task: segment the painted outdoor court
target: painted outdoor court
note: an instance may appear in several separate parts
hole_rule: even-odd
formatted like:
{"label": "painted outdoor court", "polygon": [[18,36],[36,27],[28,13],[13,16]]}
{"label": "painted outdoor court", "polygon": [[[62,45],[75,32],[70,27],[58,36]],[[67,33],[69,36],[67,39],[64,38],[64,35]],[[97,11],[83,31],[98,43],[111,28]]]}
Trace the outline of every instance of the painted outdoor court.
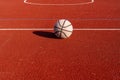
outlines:
{"label": "painted outdoor court", "polygon": [[[0,61],[0,80],[120,80],[120,22],[120,9],[119,0],[97,0],[93,1],[87,0],[65,0],[67,1],[61,0],[62,1],[54,0],[16,0],[18,1],[12,0],[9,1],[5,0],[1,0],[0,3]],[[68,19],[72,24],[74,29],[73,33],[71,37],[67,39],[59,39],[54,35],[53,30],[54,25],[58,19]]]}

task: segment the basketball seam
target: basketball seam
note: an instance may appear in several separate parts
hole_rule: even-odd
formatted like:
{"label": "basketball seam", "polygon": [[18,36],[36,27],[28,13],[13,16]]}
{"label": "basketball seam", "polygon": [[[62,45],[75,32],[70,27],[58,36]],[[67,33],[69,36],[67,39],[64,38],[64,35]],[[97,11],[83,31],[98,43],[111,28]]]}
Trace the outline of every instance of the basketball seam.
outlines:
{"label": "basketball seam", "polygon": [[67,39],[68,36],[63,32],[62,32]]}
{"label": "basketball seam", "polygon": [[62,27],[65,28],[66,28],[72,25],[73,24],[69,24],[69,25]]}
{"label": "basketball seam", "polygon": [[67,30],[63,29],[63,31],[72,32],[72,31]]}
{"label": "basketball seam", "polygon": [[65,24],[66,20],[64,20],[62,27],[63,28]]}
{"label": "basketball seam", "polygon": [[[73,32],[68,30],[67,30],[63,28],[62,30],[69,32]],[[56,27],[54,27],[60,29],[62,28]]]}
{"label": "basketball seam", "polygon": [[[55,34],[57,34],[59,32],[62,34],[63,33],[63,35],[67,38],[68,37],[64,32],[58,31],[56,31]],[[61,37],[62,38],[60,34],[58,37]]]}
{"label": "basketball seam", "polygon": [[61,26],[59,19],[58,21],[59,25],[61,29],[60,29],[59,33],[60,32],[59,38],[60,36],[61,38],[61,34],[62,24]]}
{"label": "basketball seam", "polygon": [[59,26],[62,27],[62,24],[61,26],[60,21],[58,21]]}
{"label": "basketball seam", "polygon": [[61,29],[60,36],[61,38],[62,31],[66,21],[65,19],[62,25],[61,24]]}

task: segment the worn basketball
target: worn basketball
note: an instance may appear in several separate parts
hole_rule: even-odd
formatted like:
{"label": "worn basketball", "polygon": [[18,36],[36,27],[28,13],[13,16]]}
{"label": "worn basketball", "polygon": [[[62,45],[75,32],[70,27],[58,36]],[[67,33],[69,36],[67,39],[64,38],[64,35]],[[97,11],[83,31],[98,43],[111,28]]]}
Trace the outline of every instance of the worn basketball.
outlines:
{"label": "worn basketball", "polygon": [[73,27],[70,21],[69,21],[65,19],[61,19],[57,21],[54,27],[54,32],[57,37],[62,38],[66,38],[70,37],[73,31]]}

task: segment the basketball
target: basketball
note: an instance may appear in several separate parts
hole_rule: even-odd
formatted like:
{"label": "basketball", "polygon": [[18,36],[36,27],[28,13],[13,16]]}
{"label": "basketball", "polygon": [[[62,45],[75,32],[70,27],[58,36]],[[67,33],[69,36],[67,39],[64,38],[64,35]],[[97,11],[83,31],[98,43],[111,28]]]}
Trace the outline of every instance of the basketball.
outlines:
{"label": "basketball", "polygon": [[70,21],[69,21],[65,19],[61,19],[57,21],[54,27],[54,31],[55,35],[59,38],[66,38],[70,37],[73,31],[73,27]]}

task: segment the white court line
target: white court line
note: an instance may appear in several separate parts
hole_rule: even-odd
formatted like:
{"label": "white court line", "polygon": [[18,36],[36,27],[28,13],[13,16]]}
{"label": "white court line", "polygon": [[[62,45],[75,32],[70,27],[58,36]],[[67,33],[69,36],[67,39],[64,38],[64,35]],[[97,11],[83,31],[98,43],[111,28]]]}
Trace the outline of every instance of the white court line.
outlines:
{"label": "white court line", "polygon": [[33,5],[44,5],[53,6],[51,5],[55,6],[59,6],[72,5],[82,5],[94,3],[94,0],[92,0],[88,2],[78,3],[66,4],[45,4],[37,3],[29,2],[28,0],[24,0],[25,5],[26,4]]}
{"label": "white court line", "polygon": [[[25,31],[29,31],[40,30],[44,31],[49,30],[55,30],[52,28],[0,28],[0,31],[6,31],[11,30],[11,31],[13,30],[18,31],[22,31],[20,30]],[[118,30],[116,31],[120,30],[120,28],[75,28],[72,30],[77,31],[89,30],[92,31],[107,31],[107,30],[111,31]]]}

